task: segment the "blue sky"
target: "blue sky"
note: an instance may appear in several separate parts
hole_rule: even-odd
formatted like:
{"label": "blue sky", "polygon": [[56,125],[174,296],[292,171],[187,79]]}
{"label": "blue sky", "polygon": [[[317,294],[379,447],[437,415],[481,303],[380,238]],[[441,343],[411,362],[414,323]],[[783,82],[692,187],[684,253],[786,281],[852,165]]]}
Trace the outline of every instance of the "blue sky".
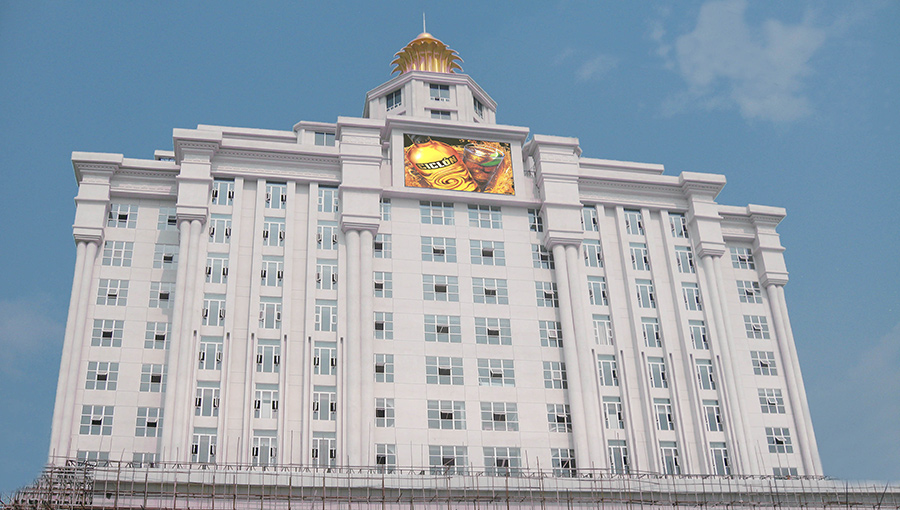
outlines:
{"label": "blue sky", "polygon": [[779,228],[791,277],[786,293],[825,473],[844,479],[900,480],[900,205],[900,125],[900,2],[744,2],[740,1],[630,2],[439,2],[426,0],[385,4],[178,2],[0,2],[0,105],[0,150],[2,235],[0,301],[0,494],[32,481],[45,459],[75,252],[71,234],[76,186],[70,161],[71,151],[110,152],[151,159],[154,149],[171,149],[172,129],[211,124],[289,130],[297,120],[334,121],[338,115],[361,116],[365,92],[389,79],[391,56],[421,31],[421,12],[427,11],[429,31],[461,53],[463,68],[499,103],[498,122],[529,127],[532,133],[578,136],[585,156],[665,164],[668,175],[688,171],[723,173],[729,182],[718,201],[734,205],[753,203],[786,207],[789,215]]}

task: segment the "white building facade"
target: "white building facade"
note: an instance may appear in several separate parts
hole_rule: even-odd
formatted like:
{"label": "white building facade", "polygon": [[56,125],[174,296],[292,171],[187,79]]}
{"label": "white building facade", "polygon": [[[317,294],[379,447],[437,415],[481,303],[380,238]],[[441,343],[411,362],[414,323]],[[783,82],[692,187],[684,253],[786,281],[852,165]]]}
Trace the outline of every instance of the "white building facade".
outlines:
{"label": "white building facade", "polygon": [[[73,153],[78,190],[74,232],[77,256],[51,439],[50,464],[72,459],[266,466],[419,466],[440,473],[483,472],[495,476],[542,468],[562,477],[590,473],[820,476],[822,471],[785,301],[786,270],[776,227],[785,214],[782,208],[721,206],[714,200],[726,182],[722,175],[691,173],[665,176],[661,165],[583,158],[577,139],[529,134],[528,128],[496,124],[496,104],[470,77],[458,73],[454,53],[426,33],[401,50],[395,63],[400,74],[367,94],[363,118],[339,117],[335,123],[300,122],[290,131],[201,126],[174,130],[174,152],[158,151],[154,160],[129,159],[115,154]],[[495,148],[500,169],[480,178],[463,153],[468,145]],[[459,184],[440,181],[428,172],[446,163],[468,171]],[[425,146],[446,151],[447,158],[418,167],[411,154]]]}

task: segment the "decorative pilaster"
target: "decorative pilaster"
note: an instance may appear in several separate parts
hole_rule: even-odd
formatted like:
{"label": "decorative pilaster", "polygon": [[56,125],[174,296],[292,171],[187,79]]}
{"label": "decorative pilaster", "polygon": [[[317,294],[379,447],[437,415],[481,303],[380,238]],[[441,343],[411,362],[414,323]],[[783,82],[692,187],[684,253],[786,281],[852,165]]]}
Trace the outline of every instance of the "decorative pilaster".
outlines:
{"label": "decorative pilaster", "polygon": [[374,274],[373,270],[374,250],[373,246],[374,235],[372,230],[367,229],[360,232],[360,292],[361,296],[360,319],[360,364],[359,373],[362,405],[359,409],[360,413],[360,444],[362,448],[359,454],[361,467],[374,465],[374,454],[373,441],[375,422],[374,371]]}
{"label": "decorative pilaster", "polygon": [[346,399],[344,423],[347,428],[346,433],[347,443],[344,457],[350,466],[360,466],[361,412],[362,405],[375,405],[368,402],[363,403],[361,399],[361,359],[360,338],[361,326],[360,322],[361,296],[360,233],[357,229],[345,231],[347,279],[347,337],[345,341],[345,366],[347,370],[347,386],[342,393]]}

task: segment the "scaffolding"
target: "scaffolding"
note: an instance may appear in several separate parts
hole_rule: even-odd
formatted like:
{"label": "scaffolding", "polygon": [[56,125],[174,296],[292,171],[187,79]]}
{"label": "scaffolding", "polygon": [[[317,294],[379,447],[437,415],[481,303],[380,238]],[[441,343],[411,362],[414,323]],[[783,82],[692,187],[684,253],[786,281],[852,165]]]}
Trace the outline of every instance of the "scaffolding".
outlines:
{"label": "scaffolding", "polygon": [[1,506],[5,509],[71,509],[320,510],[529,510],[707,508],[717,507],[790,509],[799,508],[900,508],[900,485],[868,482],[854,483],[818,477],[726,476],[688,475],[668,476],[648,473],[614,474],[601,470],[578,470],[573,477],[563,477],[548,471],[517,469],[500,476],[454,467],[451,473],[435,467],[389,468],[384,466],[361,468],[331,468],[292,465],[259,467],[239,465],[67,461],[64,466],[48,466],[33,484],[19,491]]}

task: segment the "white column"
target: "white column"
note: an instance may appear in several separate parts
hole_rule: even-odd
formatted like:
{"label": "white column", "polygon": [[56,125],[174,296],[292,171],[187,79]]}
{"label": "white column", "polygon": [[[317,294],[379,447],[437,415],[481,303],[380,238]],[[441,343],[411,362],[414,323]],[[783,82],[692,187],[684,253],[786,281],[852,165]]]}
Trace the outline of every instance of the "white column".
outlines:
{"label": "white column", "polygon": [[565,245],[566,263],[575,337],[573,338],[577,351],[578,367],[584,404],[585,421],[587,441],[590,454],[590,464],[583,467],[606,467],[604,449],[600,436],[601,425],[599,420],[600,408],[597,384],[594,377],[595,357],[592,350],[593,338],[585,324],[586,316],[584,304],[584,297],[587,293],[582,292],[582,279],[578,268],[583,265],[578,248],[574,245]]}
{"label": "white column", "polygon": [[342,392],[346,401],[342,407],[344,411],[343,421],[347,428],[346,432],[347,444],[342,445],[345,451],[343,456],[350,466],[360,466],[360,456],[361,422],[359,416],[362,403],[362,397],[360,393],[361,376],[360,351],[360,311],[361,307],[360,242],[360,232],[356,230],[347,230],[345,235],[347,259],[346,266],[348,274],[347,281],[347,306],[346,310],[347,330],[347,337],[345,343],[345,358],[343,366],[346,367],[347,379],[347,385]]}
{"label": "white column", "polygon": [[591,460],[590,448],[587,437],[588,433],[586,425],[584,402],[581,379],[579,373],[579,363],[572,311],[566,259],[566,251],[563,245],[557,244],[552,247],[555,266],[555,277],[558,289],[559,315],[563,333],[563,349],[564,359],[567,371],[567,390],[576,456],[576,466],[585,459]]}
{"label": "white column", "polygon": [[186,270],[187,262],[190,256],[189,244],[190,234],[190,221],[181,219],[178,223],[179,237],[179,262],[176,268],[176,282],[173,309],[173,315],[169,333],[169,346],[168,357],[166,366],[172,375],[172,381],[169,381],[163,403],[164,412],[172,417],[170,419],[173,426],[165,430],[161,440],[163,460],[174,460],[176,448],[183,443],[175,424],[176,413],[175,408],[179,396],[175,389],[175,376],[178,370],[179,363],[185,363],[189,361],[179,355],[182,342],[181,334],[185,293]]}
{"label": "white column", "polygon": [[182,457],[179,461],[187,461],[191,451],[185,438],[191,437],[189,411],[191,405],[193,401],[192,396],[188,394],[192,385],[190,379],[195,358],[192,325],[196,319],[191,313],[195,299],[197,267],[198,263],[198,255],[202,224],[197,218],[190,221],[188,257],[180,260],[187,263],[184,278],[184,296],[178,344],[178,351],[180,358],[174,378],[174,385],[171,379],[173,375],[169,370],[167,374],[167,388],[174,386],[173,428],[171,430],[177,434],[173,439],[175,448],[181,452]]}
{"label": "white column", "polygon": [[375,404],[374,397],[374,278],[373,267],[374,251],[373,244],[374,238],[372,230],[363,230],[360,234],[360,279],[361,283],[360,336],[360,391],[362,404],[360,410],[361,435],[360,440],[360,466],[374,466],[374,408]]}

